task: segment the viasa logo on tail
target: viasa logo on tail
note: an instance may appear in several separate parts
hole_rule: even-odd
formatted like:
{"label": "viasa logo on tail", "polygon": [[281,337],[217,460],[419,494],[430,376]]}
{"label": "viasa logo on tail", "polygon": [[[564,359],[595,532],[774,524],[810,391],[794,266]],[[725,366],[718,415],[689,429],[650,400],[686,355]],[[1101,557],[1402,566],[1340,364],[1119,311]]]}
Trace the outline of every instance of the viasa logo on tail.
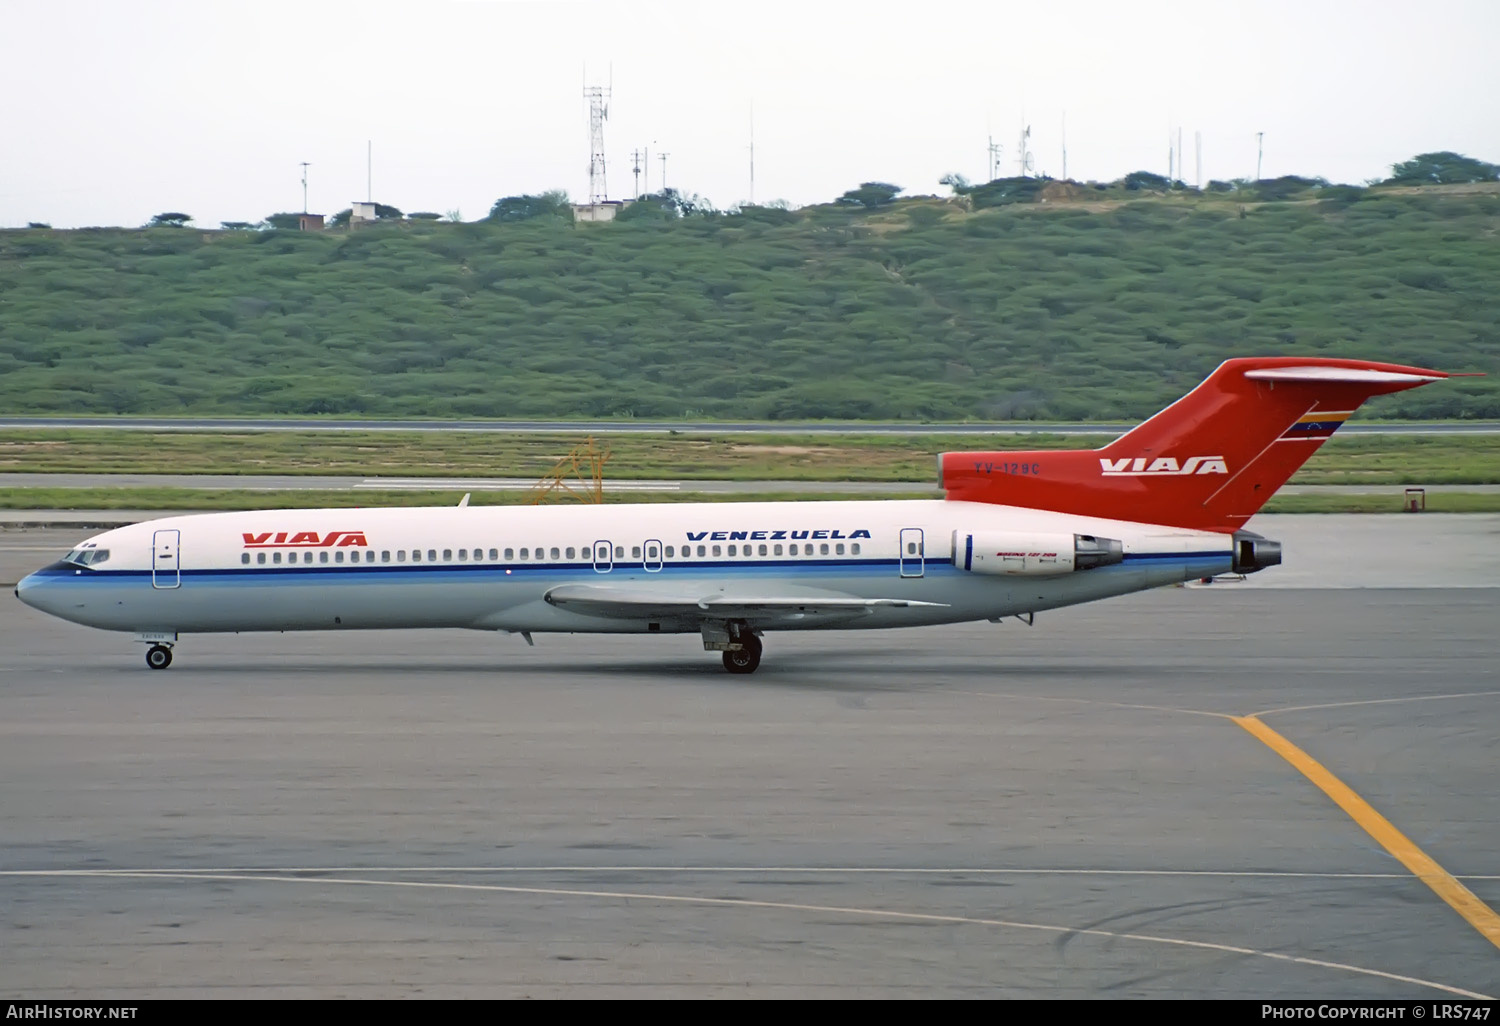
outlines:
{"label": "viasa logo on tail", "polygon": [[1178,476],[1200,474],[1228,474],[1225,459],[1221,456],[1191,456],[1180,464],[1176,458],[1168,457],[1151,458],[1147,457],[1112,459],[1100,458],[1102,476],[1149,476],[1153,475]]}
{"label": "viasa logo on tail", "polygon": [[356,546],[369,546],[363,531],[332,531],[323,536],[316,532],[305,531],[301,532],[284,532],[242,533],[244,548],[267,548],[290,547],[318,548]]}

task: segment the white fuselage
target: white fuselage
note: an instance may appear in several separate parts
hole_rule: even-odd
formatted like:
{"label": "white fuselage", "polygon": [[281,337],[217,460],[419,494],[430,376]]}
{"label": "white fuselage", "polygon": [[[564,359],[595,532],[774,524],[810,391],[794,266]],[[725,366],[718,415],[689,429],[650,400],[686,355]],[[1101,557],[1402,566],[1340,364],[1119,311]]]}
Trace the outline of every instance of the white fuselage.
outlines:
{"label": "white fuselage", "polygon": [[[165,635],[199,632],[445,627],[526,632],[690,632],[729,618],[714,610],[780,603],[776,616],[737,612],[732,618],[753,630],[896,627],[987,619],[1033,612],[1227,572],[1234,562],[1232,535],[976,503],[936,500],[287,510],[174,516],[109,531],[90,538],[74,552],[98,554],[56,563],[22,580],[16,592],[27,603],[69,620],[106,629]],[[1025,540],[1084,534],[1120,540],[1124,558],[1115,565],[1066,572],[1007,575],[966,570],[959,540],[977,532]],[[563,585],[594,597],[582,604],[553,601]],[[806,600],[809,613],[787,613],[788,603]],[[818,599],[846,606],[820,608]]]}

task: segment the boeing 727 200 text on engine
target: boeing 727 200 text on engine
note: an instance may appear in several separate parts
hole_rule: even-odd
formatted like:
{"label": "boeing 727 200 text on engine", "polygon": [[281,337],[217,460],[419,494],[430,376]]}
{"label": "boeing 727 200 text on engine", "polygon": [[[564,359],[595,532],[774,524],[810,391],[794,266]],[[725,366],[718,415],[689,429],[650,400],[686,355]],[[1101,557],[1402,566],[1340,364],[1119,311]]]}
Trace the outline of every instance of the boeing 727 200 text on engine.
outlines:
{"label": "boeing 727 200 text on engine", "polygon": [[943,500],[286,510],[218,513],[165,518],[101,533],[19,583],[16,595],[33,607],[80,624],[126,632],[149,644],[147,665],[165,669],[182,634],[216,632],[457,627],[520,633],[698,633],[732,673],[751,673],[760,665],[763,635],[770,631],[910,627],[1017,616],[1223,573],[1257,571],[1281,562],[1280,545],[1244,529],[1245,523],[1364,400],[1448,377],[1440,371],[1346,359],[1276,357],[1228,360],[1184,398],[1099,451],[947,452],[939,458]]}

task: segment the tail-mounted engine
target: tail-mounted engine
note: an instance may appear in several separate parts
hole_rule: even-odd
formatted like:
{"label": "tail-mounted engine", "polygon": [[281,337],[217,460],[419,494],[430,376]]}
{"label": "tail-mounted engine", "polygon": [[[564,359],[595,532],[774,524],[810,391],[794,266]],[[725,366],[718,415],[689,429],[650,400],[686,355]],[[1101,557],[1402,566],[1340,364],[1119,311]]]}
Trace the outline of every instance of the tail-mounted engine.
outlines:
{"label": "tail-mounted engine", "polygon": [[1233,533],[1234,551],[1233,573],[1248,574],[1271,566],[1280,565],[1282,561],[1282,547],[1280,542],[1269,540],[1253,532],[1241,530]]}
{"label": "tail-mounted engine", "polygon": [[988,531],[969,534],[955,533],[954,562],[961,569],[980,574],[1003,576],[1052,576],[1122,563],[1124,556],[1121,540],[1078,534],[1024,534],[1008,532]]}

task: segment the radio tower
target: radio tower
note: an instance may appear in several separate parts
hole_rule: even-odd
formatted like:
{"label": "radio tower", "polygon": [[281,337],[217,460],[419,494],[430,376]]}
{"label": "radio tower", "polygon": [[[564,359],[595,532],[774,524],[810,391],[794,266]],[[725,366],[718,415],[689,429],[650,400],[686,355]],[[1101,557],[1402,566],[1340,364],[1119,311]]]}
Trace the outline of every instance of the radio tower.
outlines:
{"label": "radio tower", "polygon": [[598,205],[607,201],[606,167],[604,148],[604,123],[608,116],[608,103],[611,91],[610,87],[586,86],[583,93],[590,105],[591,158],[589,171],[590,185],[590,205]]}
{"label": "radio tower", "polygon": [[634,197],[639,198],[642,194],[640,188],[640,179],[642,168],[642,151],[638,149],[632,151],[632,159],[633,165],[632,170],[635,182],[634,187]]}

